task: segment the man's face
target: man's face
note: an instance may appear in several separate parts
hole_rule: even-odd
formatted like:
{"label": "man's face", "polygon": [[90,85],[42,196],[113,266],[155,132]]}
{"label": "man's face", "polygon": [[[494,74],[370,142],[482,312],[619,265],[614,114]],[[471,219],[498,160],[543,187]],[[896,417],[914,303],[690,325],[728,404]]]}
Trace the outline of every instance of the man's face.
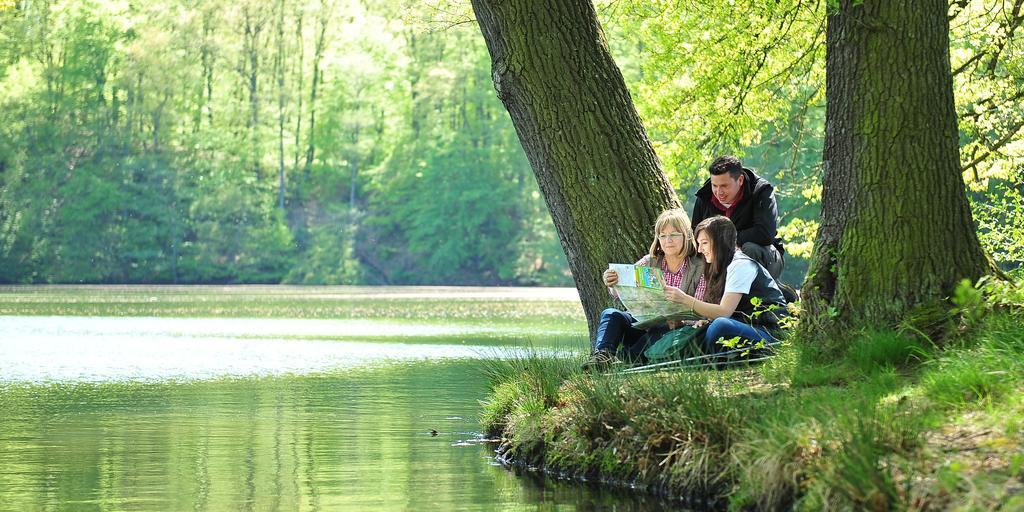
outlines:
{"label": "man's face", "polygon": [[712,175],[710,179],[711,181],[712,192],[719,202],[729,204],[733,203],[738,195],[743,183],[745,176],[741,174],[737,179],[733,179],[728,172],[720,175]]}

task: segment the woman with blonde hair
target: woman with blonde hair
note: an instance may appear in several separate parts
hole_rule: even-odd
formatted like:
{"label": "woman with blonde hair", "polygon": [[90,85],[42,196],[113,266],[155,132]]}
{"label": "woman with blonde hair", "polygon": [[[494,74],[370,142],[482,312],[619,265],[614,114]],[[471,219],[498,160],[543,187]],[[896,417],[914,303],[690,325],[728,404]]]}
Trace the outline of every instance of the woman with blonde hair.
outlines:
{"label": "woman with blonde hair", "polygon": [[[634,264],[661,268],[664,275],[665,284],[684,291],[691,296],[703,298],[706,286],[704,274],[705,260],[697,253],[695,242],[688,215],[681,209],[670,209],[662,213],[655,222],[653,239],[649,252]],[[582,365],[585,370],[606,368],[619,360],[618,354],[629,360],[639,360],[647,346],[666,332],[678,326],[674,323],[664,324],[645,330],[632,327],[636,320],[630,313],[614,308],[609,308],[602,311],[590,358]],[[614,286],[619,282],[619,276],[613,269],[607,269],[603,275],[604,282],[614,296]]]}

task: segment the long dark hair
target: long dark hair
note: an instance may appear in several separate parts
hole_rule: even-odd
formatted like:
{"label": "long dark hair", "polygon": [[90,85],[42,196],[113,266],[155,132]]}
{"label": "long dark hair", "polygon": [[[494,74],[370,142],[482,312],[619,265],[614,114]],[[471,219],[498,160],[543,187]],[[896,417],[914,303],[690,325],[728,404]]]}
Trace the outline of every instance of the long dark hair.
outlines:
{"label": "long dark hair", "polygon": [[705,232],[710,242],[713,255],[712,261],[705,268],[704,275],[706,286],[704,301],[710,303],[720,303],[723,294],[727,267],[732,261],[736,250],[737,232],[735,226],[731,220],[722,216],[715,216],[706,219],[699,223],[695,229],[695,239],[701,232]]}

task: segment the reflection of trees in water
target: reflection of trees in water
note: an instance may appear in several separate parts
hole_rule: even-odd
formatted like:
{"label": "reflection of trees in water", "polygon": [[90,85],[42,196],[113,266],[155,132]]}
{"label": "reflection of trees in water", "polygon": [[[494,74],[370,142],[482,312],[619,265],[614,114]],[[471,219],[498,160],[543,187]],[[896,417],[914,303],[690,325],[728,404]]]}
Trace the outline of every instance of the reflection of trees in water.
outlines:
{"label": "reflection of trees in water", "polygon": [[652,512],[685,510],[681,501],[665,499],[654,495],[630,490],[628,482],[584,482],[561,476],[557,478],[543,471],[530,470],[523,467],[514,465],[509,468],[515,476],[519,478],[524,496],[524,502],[531,503],[541,502],[574,503],[579,511],[604,510],[613,507],[615,511],[630,512]]}
{"label": "reflection of trees in water", "polygon": [[[0,452],[1,480],[5,505],[19,510],[87,500],[112,508],[222,510],[229,509],[276,510],[454,509],[550,502],[552,496],[535,493],[530,483],[486,462],[492,448],[485,444],[452,446],[477,435],[478,400],[484,398],[486,383],[478,362],[426,362],[355,370],[318,376],[238,379],[185,383],[118,383],[4,387],[0,399],[6,413],[0,417],[0,443],[10,448]],[[560,504],[582,504],[593,491],[568,486],[554,497]],[[429,435],[431,428],[440,431],[436,438]]]}

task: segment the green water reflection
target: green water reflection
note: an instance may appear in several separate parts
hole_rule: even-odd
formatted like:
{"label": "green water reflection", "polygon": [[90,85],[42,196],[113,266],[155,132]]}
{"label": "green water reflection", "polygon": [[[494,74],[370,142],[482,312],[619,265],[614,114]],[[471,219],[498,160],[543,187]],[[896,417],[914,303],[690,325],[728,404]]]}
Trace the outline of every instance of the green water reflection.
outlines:
{"label": "green water reflection", "polygon": [[661,506],[574,485],[519,478],[492,462],[492,446],[479,443],[477,413],[487,385],[478,360],[390,365],[320,375],[169,383],[134,383],[27,385],[3,385],[0,396],[0,510],[455,510],[580,509],[650,510]]}
{"label": "green water reflection", "polygon": [[519,476],[493,463],[493,446],[480,443],[477,418],[487,387],[483,361],[517,345],[584,352],[586,327],[575,289],[417,287],[155,286],[0,286],[0,511],[73,510],[659,510],[661,502],[543,478]]}

